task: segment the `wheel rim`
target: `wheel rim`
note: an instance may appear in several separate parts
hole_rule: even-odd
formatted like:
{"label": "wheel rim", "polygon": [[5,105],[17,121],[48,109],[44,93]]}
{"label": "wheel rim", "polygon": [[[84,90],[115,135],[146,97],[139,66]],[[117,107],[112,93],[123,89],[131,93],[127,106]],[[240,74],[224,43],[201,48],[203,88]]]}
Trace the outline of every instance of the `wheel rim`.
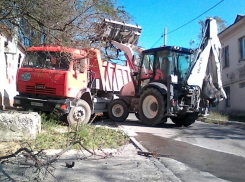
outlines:
{"label": "wheel rim", "polygon": [[85,118],[85,111],[84,107],[75,107],[73,116],[76,121],[79,122],[83,122]]}
{"label": "wheel rim", "polygon": [[112,114],[116,117],[121,117],[123,115],[124,111],[124,110],[123,106],[119,104],[115,104],[112,108]]}
{"label": "wheel rim", "polygon": [[143,112],[146,117],[151,119],[155,117],[157,115],[158,111],[158,103],[157,99],[153,96],[149,95],[151,96],[147,96],[144,100],[142,104],[142,108]]}

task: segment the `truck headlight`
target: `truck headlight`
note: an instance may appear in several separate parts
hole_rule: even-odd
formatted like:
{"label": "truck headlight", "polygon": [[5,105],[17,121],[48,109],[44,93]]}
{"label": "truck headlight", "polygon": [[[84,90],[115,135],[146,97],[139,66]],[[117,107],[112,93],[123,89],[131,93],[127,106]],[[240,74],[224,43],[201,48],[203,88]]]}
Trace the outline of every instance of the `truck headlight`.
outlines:
{"label": "truck headlight", "polygon": [[56,104],[55,107],[55,108],[60,109],[61,105],[60,104]]}
{"label": "truck headlight", "polygon": [[20,104],[20,100],[14,100],[15,105],[16,104]]}

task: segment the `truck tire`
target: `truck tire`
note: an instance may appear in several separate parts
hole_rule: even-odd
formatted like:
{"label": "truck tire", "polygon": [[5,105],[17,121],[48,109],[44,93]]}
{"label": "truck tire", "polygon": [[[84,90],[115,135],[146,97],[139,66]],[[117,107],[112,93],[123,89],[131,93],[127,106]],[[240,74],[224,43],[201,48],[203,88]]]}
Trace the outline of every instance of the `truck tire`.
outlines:
{"label": "truck tire", "polygon": [[180,115],[176,117],[171,117],[172,122],[179,126],[189,126],[194,123],[196,122],[194,121],[198,118],[198,114],[194,113],[192,114],[188,114]]}
{"label": "truck tire", "polygon": [[87,124],[89,121],[91,117],[91,109],[89,105],[86,101],[82,100],[79,100],[77,103],[76,107],[72,107],[67,117],[68,122],[70,126],[76,126],[78,124]]}
{"label": "truck tire", "polygon": [[128,110],[128,106],[126,102],[122,100],[118,99],[114,100],[110,103],[110,104],[108,108],[108,114],[111,120],[112,119],[114,121],[118,122],[122,122],[126,120],[129,114]]}
{"label": "truck tire", "polygon": [[157,89],[153,88],[149,88],[145,90],[141,96],[140,100],[139,109],[139,114],[141,121],[145,124],[150,126],[154,126],[158,124],[163,123],[165,122],[164,117],[166,109],[166,100],[165,98]]}
{"label": "truck tire", "polygon": [[136,111],[135,116],[139,121],[141,120],[139,114],[139,113],[138,114]]}

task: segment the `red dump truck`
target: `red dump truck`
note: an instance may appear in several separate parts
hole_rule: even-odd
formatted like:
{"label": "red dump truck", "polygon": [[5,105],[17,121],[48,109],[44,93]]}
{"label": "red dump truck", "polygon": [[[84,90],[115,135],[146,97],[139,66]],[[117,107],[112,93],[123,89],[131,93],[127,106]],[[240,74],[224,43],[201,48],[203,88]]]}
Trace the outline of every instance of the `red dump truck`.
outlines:
{"label": "red dump truck", "polygon": [[[17,90],[20,94],[14,97],[14,107],[22,107],[25,109],[31,108],[43,111],[52,111],[56,109],[62,113],[68,114],[72,108],[72,101],[78,94],[85,93],[82,98],[84,99],[84,103],[80,103],[80,105],[85,103],[85,108],[89,107],[91,111],[89,115],[100,112],[106,112],[107,110],[106,104],[111,101],[113,93],[117,93],[126,84],[131,81],[130,66],[125,61],[125,65],[121,65],[102,60],[100,50],[91,48],[89,49],[79,49],[62,47],[57,45],[41,45],[43,46],[31,47],[27,50],[25,59],[18,70],[17,77]],[[76,109],[78,110],[71,112],[77,117],[82,114],[83,110]]]}

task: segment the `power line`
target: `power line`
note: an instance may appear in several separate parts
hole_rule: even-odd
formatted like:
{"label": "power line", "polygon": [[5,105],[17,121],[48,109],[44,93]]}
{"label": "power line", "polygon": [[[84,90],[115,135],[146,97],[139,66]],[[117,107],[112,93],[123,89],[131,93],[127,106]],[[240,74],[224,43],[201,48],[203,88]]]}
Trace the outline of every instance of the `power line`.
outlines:
{"label": "power line", "polygon": [[[176,31],[189,24],[197,19],[209,11],[217,6],[225,0],[222,0],[216,4],[201,14],[188,22],[181,26],[173,30],[168,33],[167,34],[167,35]],[[158,40],[152,47],[157,44],[164,35],[163,33],[160,38]]]}

